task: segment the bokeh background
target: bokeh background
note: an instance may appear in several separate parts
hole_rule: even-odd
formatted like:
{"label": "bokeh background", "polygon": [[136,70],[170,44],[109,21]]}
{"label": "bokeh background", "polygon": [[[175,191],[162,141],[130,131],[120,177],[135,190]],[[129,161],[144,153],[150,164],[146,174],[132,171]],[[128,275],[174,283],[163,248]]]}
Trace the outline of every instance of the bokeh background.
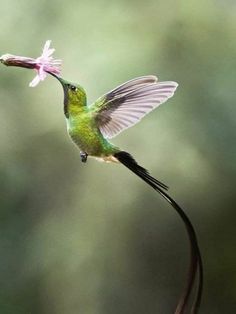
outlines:
{"label": "bokeh background", "polygon": [[[183,224],[170,206],[155,192],[121,166],[100,163],[90,159],[87,164],[80,163],[79,152],[67,136],[63,111],[63,92],[57,81],[50,77],[34,89],[27,86],[35,74],[29,70],[0,66],[0,314],[78,314],[131,314],[173,313],[185,282],[188,262],[188,243]],[[139,124],[120,135],[113,142],[129,152],[156,177],[170,186],[170,193],[185,210],[196,228],[204,261],[205,281],[201,313],[236,313],[236,270],[235,191],[236,149],[235,144],[236,102],[236,2],[228,0],[146,1],[103,0],[91,1],[65,1],[0,0],[1,13],[0,30],[0,54],[7,53],[38,57],[46,39],[51,39],[56,51],[56,57],[63,59],[63,77],[81,84],[87,90],[89,102],[123,82],[140,75],[155,74],[162,80],[175,80],[180,84],[176,96],[148,116]]]}

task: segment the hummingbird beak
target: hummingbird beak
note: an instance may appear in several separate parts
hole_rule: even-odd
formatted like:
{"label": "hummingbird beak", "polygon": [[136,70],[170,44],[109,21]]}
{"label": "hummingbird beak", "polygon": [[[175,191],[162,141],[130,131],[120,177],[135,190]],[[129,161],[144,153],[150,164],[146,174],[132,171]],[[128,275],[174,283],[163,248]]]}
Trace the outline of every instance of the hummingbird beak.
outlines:
{"label": "hummingbird beak", "polygon": [[48,71],[46,72],[54,77],[62,84],[62,85],[64,89],[65,82],[62,78],[51,72]]}
{"label": "hummingbird beak", "polygon": [[51,72],[47,71],[47,73],[51,75],[57,79],[61,84],[63,88],[64,92],[64,105],[66,105],[68,101],[68,91],[67,82],[63,79],[55,74]]}

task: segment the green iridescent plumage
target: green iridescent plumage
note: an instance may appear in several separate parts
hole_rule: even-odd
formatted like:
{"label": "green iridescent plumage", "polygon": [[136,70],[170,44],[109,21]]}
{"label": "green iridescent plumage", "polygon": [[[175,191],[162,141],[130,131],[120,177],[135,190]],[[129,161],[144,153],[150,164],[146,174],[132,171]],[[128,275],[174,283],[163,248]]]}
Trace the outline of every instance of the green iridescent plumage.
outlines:
{"label": "green iridescent plumage", "polygon": [[103,158],[111,155],[118,151],[116,147],[107,141],[102,135],[96,123],[95,115],[93,111],[87,106],[87,99],[86,94],[83,88],[77,84],[72,84],[64,80],[60,79],[63,86],[64,92],[64,111],[66,118],[67,127],[68,133],[75,144],[79,147],[81,151],[86,153],[87,155],[99,158],[99,157]]}
{"label": "green iridescent plumage", "polygon": [[144,76],[125,83],[101,97],[96,102],[90,106],[87,105],[86,93],[80,85],[74,84],[57,77],[63,86],[64,92],[64,112],[66,117],[68,132],[73,141],[77,144],[81,151],[85,153],[89,156],[101,158],[107,161],[116,161],[113,155],[119,151],[117,147],[110,143],[107,139],[113,137],[125,129],[137,123],[144,116],[153,109],[173,96],[174,92],[177,87],[177,83],[173,82],[157,82],[156,76]]}

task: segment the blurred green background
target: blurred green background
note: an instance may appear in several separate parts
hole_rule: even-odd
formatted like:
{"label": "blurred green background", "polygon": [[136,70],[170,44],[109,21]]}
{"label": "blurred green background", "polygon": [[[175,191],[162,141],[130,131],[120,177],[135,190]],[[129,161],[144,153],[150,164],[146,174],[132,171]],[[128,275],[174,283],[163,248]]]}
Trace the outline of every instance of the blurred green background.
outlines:
{"label": "blurred green background", "polygon": [[[36,88],[27,87],[35,73],[29,70],[0,66],[0,314],[68,314],[173,313],[178,298],[185,283],[188,261],[188,242],[183,225],[174,211],[160,196],[121,166],[100,163],[90,159],[87,164],[80,163],[79,152],[67,136],[63,112],[63,91],[56,80],[48,78]],[[170,193],[186,211],[196,228],[204,261],[205,281],[201,313],[236,313],[236,288],[235,173],[236,149],[235,144],[236,102],[236,2],[219,0],[113,1],[31,1],[1,0],[0,54],[7,53],[38,57],[45,41],[50,38],[56,50],[55,56],[63,60],[63,77],[81,84],[87,90],[89,102],[123,82],[140,75],[155,74],[162,80],[175,80],[180,84],[175,97],[148,116],[140,123],[112,141],[129,152],[156,177],[170,186]]]}

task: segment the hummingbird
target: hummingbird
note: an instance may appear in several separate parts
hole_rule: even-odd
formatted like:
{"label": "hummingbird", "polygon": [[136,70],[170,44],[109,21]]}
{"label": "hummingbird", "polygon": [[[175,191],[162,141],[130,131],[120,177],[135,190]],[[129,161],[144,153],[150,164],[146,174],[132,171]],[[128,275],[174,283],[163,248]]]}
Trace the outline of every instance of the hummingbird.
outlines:
{"label": "hummingbird", "polygon": [[[130,166],[134,171],[138,168],[140,175],[147,172],[142,170],[137,166],[135,161],[131,155],[121,150],[110,142],[109,140],[128,128],[136,124],[148,113],[172,97],[178,85],[176,82],[158,82],[156,77],[151,75],[136,78],[125,83],[112,90],[98,99],[90,106],[87,105],[86,92],[80,85],[71,83],[55,75],[63,86],[64,94],[64,111],[68,133],[74,143],[79,147],[81,160],[82,162],[86,162],[88,157],[94,157],[99,160],[107,162],[123,163]],[[165,184],[161,183],[159,185],[165,189],[167,188]]]}
{"label": "hummingbird", "polygon": [[56,74],[49,71],[47,72],[53,76],[61,83],[64,91],[64,112],[68,133],[72,140],[80,150],[80,158],[83,163],[87,162],[88,157],[93,157],[102,161],[122,164],[134,173],[155,190],[174,208],[184,223],[186,228],[190,244],[190,260],[189,271],[186,285],[183,293],[176,307],[175,314],[183,314],[186,309],[195,281],[198,270],[198,284],[195,299],[193,303],[191,313],[196,314],[200,307],[203,283],[203,268],[201,255],[195,230],[190,220],[182,208],[167,194],[168,186],[149,174],[148,170],[138,164],[138,163],[131,154],[119,148],[110,142],[111,139],[128,128],[138,123],[143,117],[173,96],[178,86],[177,82],[171,81],[167,81],[159,82],[156,76],[152,75],[137,77],[122,84],[103,95],[90,105],[87,104],[87,100],[86,93],[83,87],[78,84],[69,82]]}
{"label": "hummingbird", "polygon": [[0,62],[7,66],[13,66],[26,68],[35,70],[38,73],[29,85],[32,87],[36,86],[39,82],[44,80],[47,74],[54,76],[62,85],[64,92],[64,112],[66,120],[68,132],[72,140],[80,148],[80,157],[82,162],[86,163],[88,157],[93,157],[106,162],[118,163],[122,164],[134,173],[161,195],[174,209],[180,217],[185,226],[189,240],[190,248],[190,257],[189,270],[185,288],[177,304],[175,314],[183,314],[187,311],[187,307],[198,273],[198,281],[196,291],[191,310],[191,314],[197,314],[200,306],[203,286],[203,264],[195,230],[190,220],[184,211],[167,192],[168,186],[153,177],[144,167],[140,166],[131,154],[119,148],[111,143],[110,139],[114,137],[123,131],[139,122],[143,117],[173,96],[178,84],[172,81],[159,82],[156,76],[150,75],[139,77],[131,80],[119,86],[105,94],[89,106],[87,103],[86,93],[82,86],[70,82],[65,80],[60,76],[62,60],[52,58],[55,48],[50,48],[51,41],[47,40],[43,48],[42,54],[36,60],[35,58],[5,54],[0,57]]}

